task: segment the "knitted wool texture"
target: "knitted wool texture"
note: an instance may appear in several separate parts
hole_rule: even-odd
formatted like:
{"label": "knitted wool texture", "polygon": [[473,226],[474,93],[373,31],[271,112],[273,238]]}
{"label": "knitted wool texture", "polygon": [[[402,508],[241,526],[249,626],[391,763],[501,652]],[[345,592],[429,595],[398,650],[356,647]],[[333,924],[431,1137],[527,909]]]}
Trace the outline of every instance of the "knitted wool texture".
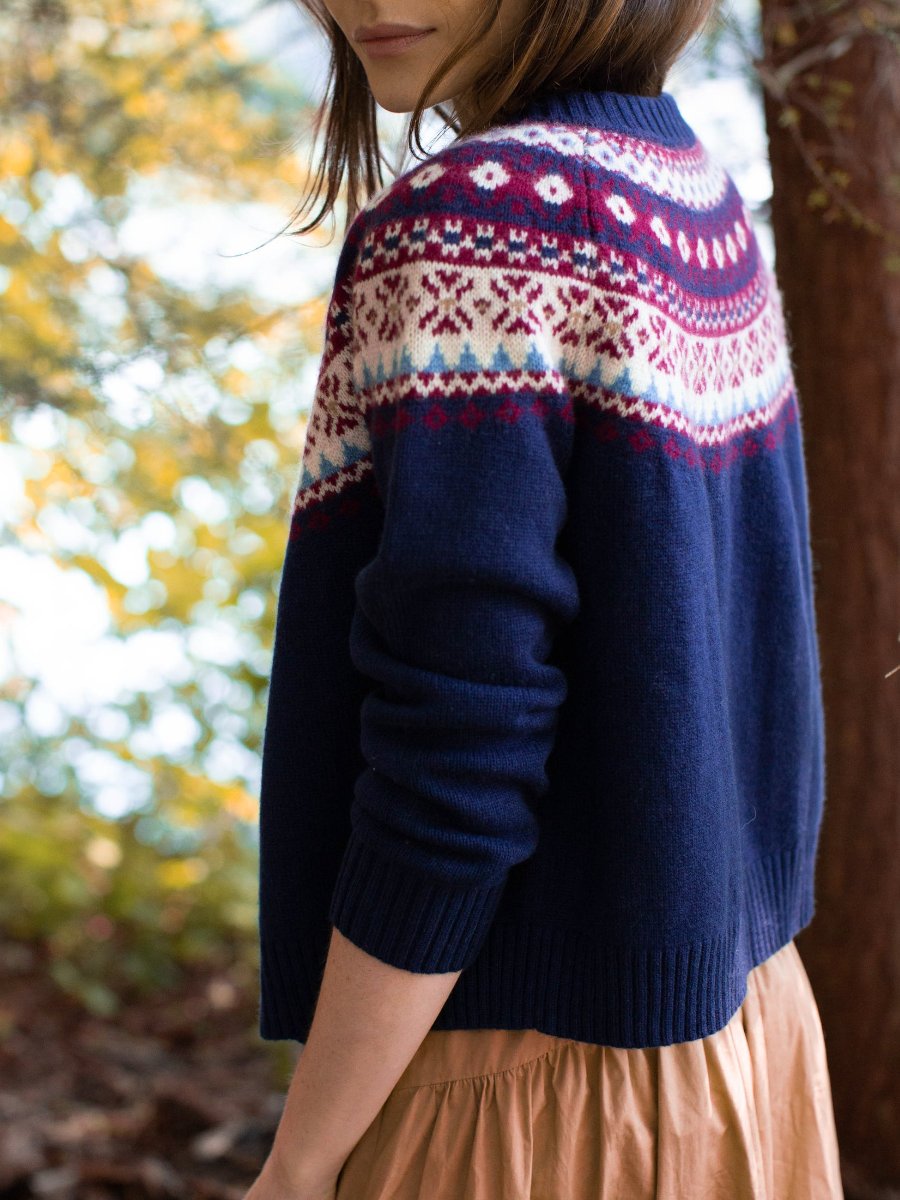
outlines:
{"label": "knitted wool texture", "polygon": [[736,185],[686,123],[674,98],[574,90],[535,97],[514,121],[448,145],[386,186],[356,215],[342,246],[326,320],[324,349],[291,515],[279,595],[261,780],[259,909],[261,1037],[307,1039],[333,925],[374,957],[416,973],[463,971],[433,1028],[526,1028],[600,1044],[644,1048],[703,1037],[725,1026],[745,997],[747,973],[807,926],[814,913],[814,870],[824,794],[823,718],[801,426],[780,294]]}

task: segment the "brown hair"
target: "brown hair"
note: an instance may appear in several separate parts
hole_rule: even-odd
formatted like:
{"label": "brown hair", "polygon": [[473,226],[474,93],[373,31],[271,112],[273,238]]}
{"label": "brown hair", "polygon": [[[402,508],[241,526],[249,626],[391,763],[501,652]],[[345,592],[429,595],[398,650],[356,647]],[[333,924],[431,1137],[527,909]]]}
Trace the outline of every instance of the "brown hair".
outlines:
{"label": "brown hair", "polygon": [[[530,96],[545,90],[570,88],[601,89],[651,96],[659,95],[669,70],[689,41],[717,15],[717,0],[535,0],[517,35],[454,102],[455,113],[434,104],[434,110],[460,139],[512,118]],[[317,138],[325,124],[325,152],[305,200],[294,210],[293,219],[326,190],[320,211],[304,225],[290,231],[294,237],[313,230],[333,211],[346,175],[348,224],[371,195],[385,185],[381,168],[384,158],[377,138],[376,105],[363,64],[321,0],[295,0],[327,35],[332,50],[325,96],[314,117],[313,136]],[[503,0],[486,0],[478,19],[427,80],[410,119],[407,141],[409,152],[426,151],[421,142],[421,122],[426,107],[424,100],[457,62],[479,43],[496,21]]]}

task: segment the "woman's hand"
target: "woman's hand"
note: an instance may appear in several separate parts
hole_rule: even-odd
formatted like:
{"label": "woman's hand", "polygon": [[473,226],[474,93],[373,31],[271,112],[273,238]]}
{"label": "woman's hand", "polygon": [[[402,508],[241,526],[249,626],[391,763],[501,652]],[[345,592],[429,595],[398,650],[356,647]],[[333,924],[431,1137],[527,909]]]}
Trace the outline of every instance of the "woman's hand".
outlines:
{"label": "woman's hand", "polygon": [[256,1180],[246,1194],[244,1200],[336,1200],[337,1188],[337,1176],[330,1174],[326,1177],[317,1177],[311,1174],[308,1178],[299,1173],[287,1171],[277,1156],[270,1154]]}

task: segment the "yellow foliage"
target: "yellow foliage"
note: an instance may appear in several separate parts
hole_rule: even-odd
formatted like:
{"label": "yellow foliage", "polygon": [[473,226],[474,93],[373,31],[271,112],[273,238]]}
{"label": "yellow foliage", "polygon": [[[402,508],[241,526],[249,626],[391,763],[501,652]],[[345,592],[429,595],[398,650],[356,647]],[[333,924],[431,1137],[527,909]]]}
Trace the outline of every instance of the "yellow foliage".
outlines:
{"label": "yellow foliage", "polygon": [[152,458],[143,464],[144,474],[152,483],[157,494],[164,496],[169,496],[182,476],[183,468],[176,454],[168,447],[156,447]]}
{"label": "yellow foliage", "polygon": [[151,174],[157,172],[161,164],[161,157],[167,159],[172,157],[171,148],[167,147],[161,149],[159,136],[151,132],[137,134],[130,139],[129,167],[133,170],[143,173]]}
{"label": "yellow foliage", "polygon": [[188,44],[197,39],[202,32],[202,27],[198,21],[186,19],[179,19],[169,24],[169,31],[175,43],[180,46]]}
{"label": "yellow foliage", "polygon": [[130,270],[130,279],[132,286],[146,286],[146,284],[156,281],[158,277],[150,265],[145,260],[141,259],[132,264]]}
{"label": "yellow foliage", "polygon": [[64,500],[80,496],[89,495],[93,489],[92,485],[74,471],[70,463],[56,456],[51,462],[42,478],[25,480],[26,495],[39,507],[42,502]]}
{"label": "yellow foliage", "polygon": [[229,60],[235,60],[237,56],[236,49],[232,38],[227,31],[218,31],[212,35],[210,40],[212,44],[221,56]]}
{"label": "yellow foliage", "polygon": [[[166,110],[166,99],[162,92],[158,90],[149,91],[133,92],[127,96],[122,106],[123,111],[130,117],[139,118],[145,118],[157,116]],[[158,154],[158,141],[153,144]]]}
{"label": "yellow foliage", "polygon": [[[25,453],[24,497],[7,536],[27,552],[47,554],[92,582],[110,612],[110,636],[124,638],[157,627],[187,636],[215,610],[239,626],[246,651],[235,664],[196,662],[196,670],[117,696],[111,680],[110,707],[120,707],[127,730],[152,729],[154,714],[174,701],[192,714],[201,734],[189,762],[169,762],[165,746],[108,737],[77,715],[59,739],[21,724],[21,756],[52,760],[64,740],[77,737],[146,772],[153,791],[140,825],[186,829],[197,835],[163,860],[155,840],[130,836],[117,820],[91,821],[80,781],[67,772],[65,795],[28,798],[48,864],[40,879],[25,857],[21,876],[34,892],[7,878],[4,889],[35,930],[44,920],[52,942],[74,964],[85,940],[84,977],[107,980],[111,968],[137,961],[142,953],[120,954],[118,937],[109,961],[97,959],[98,939],[85,921],[109,872],[115,883],[104,904],[110,920],[132,930],[131,910],[141,911],[135,936],[165,963],[183,929],[188,954],[215,935],[217,920],[252,924],[252,905],[243,904],[250,853],[234,836],[238,823],[257,820],[257,801],[246,781],[215,782],[205,775],[201,755],[219,731],[206,682],[231,681],[255,731],[265,691],[258,653],[271,635],[278,567],[283,560],[287,528],[281,499],[262,514],[244,509],[248,476],[297,472],[281,421],[257,382],[264,377],[281,386],[279,353],[296,348],[298,323],[320,342],[326,313],[320,298],[299,319],[293,302],[273,313],[251,291],[218,293],[216,281],[193,292],[154,270],[142,250],[119,234],[158,195],[171,213],[170,244],[186,243],[178,206],[205,198],[217,204],[269,203],[286,212],[306,178],[288,146],[303,99],[284,103],[291,80],[247,59],[241,37],[209,28],[217,19],[203,0],[58,0],[59,21],[33,21],[26,0],[0,3],[5,41],[0,47],[0,174],[36,215],[23,223],[15,207],[0,217],[0,256],[7,265],[0,337],[6,399],[26,410],[42,401],[51,405],[59,443]],[[146,519],[151,587],[123,585],[94,555]],[[227,500],[229,517],[211,528],[178,502],[178,482],[203,477]],[[143,398],[102,384],[150,348],[165,377],[133,375]],[[215,413],[215,394],[252,400],[252,420],[238,426]],[[34,682],[14,663],[3,688],[6,699],[21,708]],[[266,361],[259,372],[230,351],[239,337],[254,341]],[[235,604],[236,591],[257,589],[263,606]],[[272,449],[244,464],[247,445],[256,438]],[[0,439],[17,442],[17,423],[0,421]],[[138,196],[130,193],[137,175],[159,177]],[[247,103],[272,84],[271,103]],[[262,540],[233,538],[236,530],[247,528]],[[240,725],[220,732],[225,741],[239,736]],[[59,817],[72,813],[71,834]],[[0,605],[0,624],[13,618]]]}
{"label": "yellow foliage", "polygon": [[[33,165],[34,159],[32,147],[23,136],[13,133],[0,147],[0,177],[28,175]],[[7,222],[0,220],[3,224],[9,227]]]}
{"label": "yellow foliage", "polygon": [[249,381],[247,374],[243,371],[235,367],[229,367],[221,377],[221,385],[229,392],[236,395],[243,395],[248,391]]}
{"label": "yellow foliage", "polygon": [[97,867],[111,869],[119,865],[122,859],[122,851],[120,845],[111,838],[103,836],[94,836],[89,840],[84,849],[85,857]]}
{"label": "yellow foliage", "polygon": [[62,171],[69,169],[70,163],[67,161],[62,141],[56,139],[50,127],[47,114],[40,111],[31,111],[22,115],[19,123],[27,142],[33,147],[34,157],[45,169]]}
{"label": "yellow foliage", "polygon": [[329,299],[329,295],[320,295],[313,298],[299,306],[300,329],[306,346],[310,353],[319,353],[323,349],[324,341],[325,324]]}
{"label": "yellow foliage", "polygon": [[42,385],[46,393],[54,393],[61,396],[66,394],[72,386],[72,373],[62,370],[52,370],[42,376]]}
{"label": "yellow foliage", "polygon": [[200,596],[201,585],[198,579],[198,572],[191,563],[175,557],[165,551],[157,551],[150,549],[147,556],[151,577],[160,581],[166,589],[165,611],[169,615],[184,621],[188,621],[190,610]]}
{"label": "yellow foliage", "polygon": [[258,818],[258,805],[256,801],[245,788],[235,786],[228,789],[223,796],[223,806],[230,814],[243,821],[252,822]]}
{"label": "yellow foliage", "polygon": [[206,878],[209,868],[205,860],[197,858],[167,860],[158,864],[158,874],[160,882],[164,887],[180,890],[193,886]]}
{"label": "yellow foliage", "polygon": [[190,426],[186,433],[186,449],[190,454],[202,459],[208,459],[214,449],[214,440],[210,431],[207,427],[195,424]]}
{"label": "yellow foliage", "polygon": [[57,73],[57,65],[52,55],[48,53],[35,53],[29,56],[28,67],[30,76],[38,82],[45,83],[54,77]]}
{"label": "yellow foliage", "polygon": [[129,92],[142,89],[145,83],[146,69],[146,64],[139,61],[132,61],[119,59],[116,64],[117,68],[116,83],[120,92]]}

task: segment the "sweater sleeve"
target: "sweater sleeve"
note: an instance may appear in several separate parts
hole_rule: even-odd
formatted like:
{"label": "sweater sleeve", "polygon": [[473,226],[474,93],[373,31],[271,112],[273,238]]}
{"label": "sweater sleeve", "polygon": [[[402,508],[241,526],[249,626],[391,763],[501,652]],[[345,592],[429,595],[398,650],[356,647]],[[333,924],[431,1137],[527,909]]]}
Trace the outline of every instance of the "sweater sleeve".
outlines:
{"label": "sweater sleeve", "polygon": [[413,196],[401,215],[371,232],[354,285],[354,382],[368,427],[372,464],[385,515],[377,552],[357,575],[349,648],[354,664],[372,684],[361,705],[361,748],[367,767],[356,780],[351,806],[352,829],[333,893],[329,919],[347,938],[385,962],[415,972],[444,973],[471,965],[490,927],[511,868],[534,854],[540,832],[534,804],[548,789],[546,765],[568,683],[550,656],[555,633],[579,611],[575,573],[558,551],[557,540],[568,512],[564,474],[574,423],[569,386],[554,354],[556,333],[542,322],[550,310],[558,323],[560,298],[526,270],[501,271],[480,256],[461,254],[440,232],[461,222],[428,211],[426,199]]}

